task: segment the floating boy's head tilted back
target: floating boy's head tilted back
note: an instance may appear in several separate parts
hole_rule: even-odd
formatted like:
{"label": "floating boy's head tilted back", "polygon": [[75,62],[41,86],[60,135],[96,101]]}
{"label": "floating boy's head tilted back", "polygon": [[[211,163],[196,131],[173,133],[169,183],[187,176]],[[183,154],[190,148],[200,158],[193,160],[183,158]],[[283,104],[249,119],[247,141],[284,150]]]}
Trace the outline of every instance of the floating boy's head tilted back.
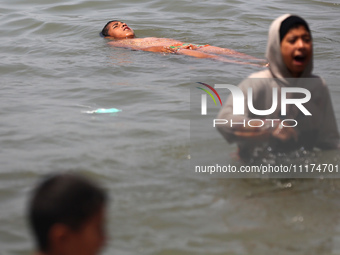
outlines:
{"label": "floating boy's head tilted back", "polygon": [[134,31],[129,27],[128,27],[126,23],[116,20],[112,20],[107,23],[102,30],[101,34],[106,37],[112,37],[116,39],[121,39],[134,38],[135,36]]}
{"label": "floating boy's head tilted back", "polygon": [[[102,247],[105,241],[104,224],[104,211],[107,200],[106,193],[99,187],[90,181],[80,176],[72,174],[58,174],[43,180],[34,191],[28,210],[29,221],[32,227],[36,240],[39,251],[48,254],[57,252],[60,254],[68,254],[72,250],[79,251],[75,254],[96,254]],[[81,251],[86,249],[86,253]]]}

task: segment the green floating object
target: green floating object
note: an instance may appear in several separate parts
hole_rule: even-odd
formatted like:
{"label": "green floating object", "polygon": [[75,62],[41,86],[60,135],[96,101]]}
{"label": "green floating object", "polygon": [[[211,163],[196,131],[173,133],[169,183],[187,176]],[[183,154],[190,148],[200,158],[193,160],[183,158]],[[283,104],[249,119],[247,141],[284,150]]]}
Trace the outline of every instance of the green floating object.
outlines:
{"label": "green floating object", "polygon": [[114,113],[121,112],[122,110],[114,108],[104,109],[106,108],[99,108],[99,109],[91,111],[86,111],[86,113],[91,113],[89,114],[98,113]]}

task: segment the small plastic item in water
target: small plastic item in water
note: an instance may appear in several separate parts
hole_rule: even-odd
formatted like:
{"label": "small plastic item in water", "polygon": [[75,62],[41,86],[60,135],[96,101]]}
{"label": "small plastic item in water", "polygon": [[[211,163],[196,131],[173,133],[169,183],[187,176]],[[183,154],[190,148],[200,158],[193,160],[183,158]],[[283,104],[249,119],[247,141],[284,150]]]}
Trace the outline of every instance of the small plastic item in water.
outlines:
{"label": "small plastic item in water", "polygon": [[114,113],[122,111],[120,109],[112,108],[107,109],[101,108],[96,110],[95,109],[94,113]]}
{"label": "small plastic item in water", "polygon": [[98,113],[114,113],[121,112],[122,110],[114,108],[104,109],[106,108],[98,108],[100,109],[89,111],[84,112],[87,113],[91,113],[89,114]]}

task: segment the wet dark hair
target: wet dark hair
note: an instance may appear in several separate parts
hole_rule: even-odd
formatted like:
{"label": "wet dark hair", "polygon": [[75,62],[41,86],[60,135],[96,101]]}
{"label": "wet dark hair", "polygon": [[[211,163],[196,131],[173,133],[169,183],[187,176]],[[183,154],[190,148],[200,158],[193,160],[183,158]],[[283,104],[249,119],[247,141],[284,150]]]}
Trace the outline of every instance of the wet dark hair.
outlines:
{"label": "wet dark hair", "polygon": [[116,22],[120,20],[111,20],[110,22],[109,20],[103,28],[101,32],[100,31],[100,35],[104,37],[109,36],[108,33],[108,29],[109,31],[108,25],[112,22]]}
{"label": "wet dark hair", "polygon": [[298,16],[292,15],[287,18],[281,23],[280,30],[280,41],[281,43],[283,39],[290,29],[300,27],[298,26],[303,25],[308,32],[310,33],[310,30],[308,25],[306,21],[300,17]]}
{"label": "wet dark hair", "polygon": [[37,244],[39,251],[48,252],[49,246],[49,232],[52,226],[57,223],[64,224],[74,230],[78,230],[82,225],[99,211],[107,202],[107,197],[106,192],[89,180],[78,175],[69,173],[67,174],[58,174],[45,178],[37,187],[34,191],[28,206],[28,219],[36,239]]}

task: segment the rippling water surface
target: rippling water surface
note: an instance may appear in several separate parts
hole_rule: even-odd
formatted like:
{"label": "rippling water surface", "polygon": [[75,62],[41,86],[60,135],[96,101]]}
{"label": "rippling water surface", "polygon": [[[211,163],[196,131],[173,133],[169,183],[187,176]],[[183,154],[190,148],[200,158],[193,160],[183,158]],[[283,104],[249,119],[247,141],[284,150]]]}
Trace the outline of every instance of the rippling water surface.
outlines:
{"label": "rippling water surface", "polygon": [[[97,34],[108,19],[120,19],[128,23],[140,37],[152,36],[173,38],[194,43],[203,43],[230,48],[260,58],[264,57],[268,27],[273,19],[284,13],[297,13],[306,18],[314,32],[315,72],[325,79],[339,75],[340,42],[339,21],[340,4],[334,0],[265,1],[225,0],[195,1],[166,1],[162,0],[144,1],[98,1],[76,0],[69,1],[15,0],[0,3],[0,47],[2,54],[0,65],[1,84],[0,119],[0,251],[1,255],[18,254],[30,254],[33,250],[33,243],[24,218],[24,211],[28,193],[39,177],[49,172],[70,170],[79,171],[97,180],[107,188],[113,200],[110,206],[108,229],[112,237],[104,254],[262,254],[340,254],[339,195],[339,180],[216,180],[196,175],[184,174],[189,166],[189,89],[195,77],[244,77],[262,68],[222,63],[176,55],[166,55],[112,48]],[[332,85],[331,91],[338,122],[340,122],[340,88]],[[116,107],[123,111],[115,114],[88,114],[83,111]],[[225,144],[224,154],[232,160],[235,147]],[[331,152],[324,157],[335,158],[339,157],[337,152]]]}

